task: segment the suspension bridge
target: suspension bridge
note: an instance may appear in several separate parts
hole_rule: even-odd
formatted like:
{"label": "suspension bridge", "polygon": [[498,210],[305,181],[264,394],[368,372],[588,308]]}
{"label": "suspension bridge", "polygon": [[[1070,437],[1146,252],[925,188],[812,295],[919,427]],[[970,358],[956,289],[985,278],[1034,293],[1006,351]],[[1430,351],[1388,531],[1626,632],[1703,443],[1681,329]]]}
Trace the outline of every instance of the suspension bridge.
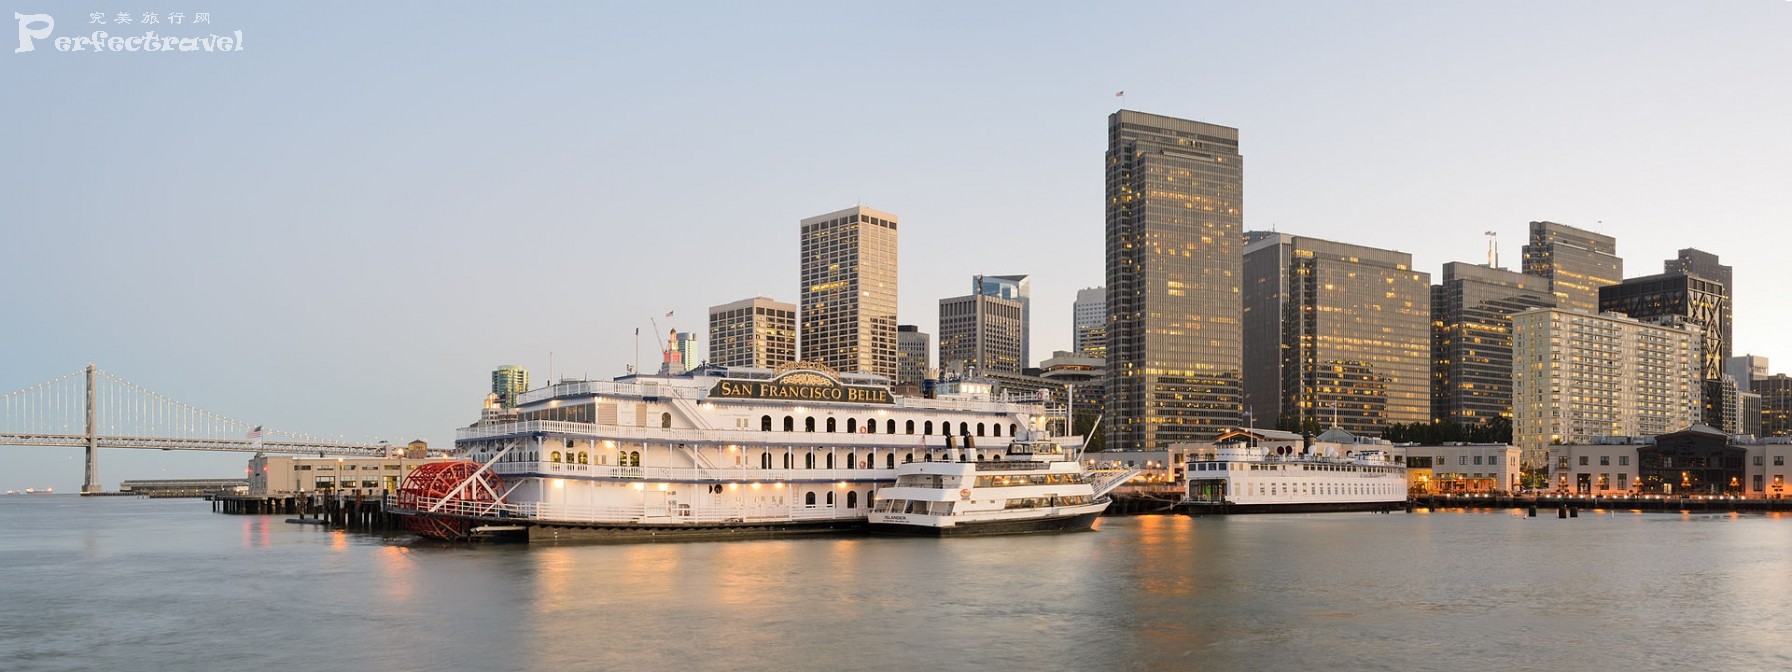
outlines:
{"label": "suspension bridge", "polygon": [[384,443],[355,443],[266,428],[258,424],[226,417],[164,396],[89,364],[83,369],[20,390],[0,395],[0,445],[84,447],[86,455],[83,494],[101,492],[97,461],[99,448],[112,448],[334,455],[382,455],[388,446]]}

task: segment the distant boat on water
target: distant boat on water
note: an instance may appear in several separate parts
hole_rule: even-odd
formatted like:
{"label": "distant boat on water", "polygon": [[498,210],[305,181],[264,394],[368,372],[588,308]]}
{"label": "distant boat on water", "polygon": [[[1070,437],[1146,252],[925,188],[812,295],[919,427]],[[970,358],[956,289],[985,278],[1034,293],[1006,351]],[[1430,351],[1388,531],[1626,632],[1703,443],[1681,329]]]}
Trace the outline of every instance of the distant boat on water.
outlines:
{"label": "distant boat on water", "polygon": [[[45,488],[41,490],[31,488],[27,488],[23,493],[29,495],[36,494],[53,494],[53,488]],[[10,490],[8,494],[12,494]]]}

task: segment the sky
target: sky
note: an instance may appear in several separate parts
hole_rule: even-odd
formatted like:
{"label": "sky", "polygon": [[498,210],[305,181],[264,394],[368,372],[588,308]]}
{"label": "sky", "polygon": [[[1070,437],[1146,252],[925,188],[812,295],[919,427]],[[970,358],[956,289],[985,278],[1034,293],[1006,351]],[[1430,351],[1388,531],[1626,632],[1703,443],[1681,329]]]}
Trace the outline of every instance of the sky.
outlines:
{"label": "sky", "polygon": [[[5,1],[14,12],[54,16],[53,36],[0,56],[0,393],[27,388],[92,363],[161,395],[271,428],[358,440],[452,442],[454,428],[474,421],[496,365],[523,364],[536,377],[616,377],[637,360],[635,330],[706,330],[707,307],[757,295],[798,301],[798,220],[861,203],[900,216],[899,320],[936,334],[937,300],[968,293],[973,274],[1032,274],[1034,359],[1070,347],[1074,291],[1103,284],[1105,117],[1122,107],[1240,128],[1246,226],[1406,251],[1434,281],[1446,261],[1486,262],[1488,231],[1497,231],[1502,265],[1517,269],[1529,221],[1552,220],[1616,236],[1628,277],[1653,274],[1682,247],[1699,247],[1735,267],[1735,352],[1768,356],[1779,372],[1792,365],[1792,323],[1774,279],[1792,241],[1792,3],[1784,0],[1519,2],[820,3],[211,3],[191,0]],[[143,34],[142,13],[188,16],[159,35],[243,34],[240,52],[57,52],[53,37]],[[247,455],[102,450],[101,480],[226,477],[242,473]],[[79,449],[0,446],[0,488],[80,488]],[[132,26],[89,24],[94,12],[133,14]],[[655,343],[642,340],[642,362],[654,363]]]}

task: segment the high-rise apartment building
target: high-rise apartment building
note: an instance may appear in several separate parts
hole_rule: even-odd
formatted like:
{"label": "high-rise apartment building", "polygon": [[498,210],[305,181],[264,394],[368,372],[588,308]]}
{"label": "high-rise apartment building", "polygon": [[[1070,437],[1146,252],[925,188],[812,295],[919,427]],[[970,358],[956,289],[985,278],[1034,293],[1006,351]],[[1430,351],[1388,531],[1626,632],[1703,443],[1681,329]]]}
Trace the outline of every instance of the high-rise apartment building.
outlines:
{"label": "high-rise apartment building", "polygon": [[801,220],[801,304],[800,358],[821,363],[840,371],[878,374],[894,380],[897,374],[897,216],[860,206]]}
{"label": "high-rise apartment building", "polygon": [[1642,321],[1663,323],[1683,321],[1696,325],[1702,331],[1700,367],[1696,377],[1704,382],[1702,423],[1733,433],[1741,430],[1729,421],[1736,415],[1730,407],[1734,400],[1734,392],[1727,392],[1721,380],[1729,346],[1723,342],[1724,318],[1729,312],[1728,290],[1716,280],[1683,272],[1677,272],[1629,279],[1600,289],[1600,307],[1602,311],[1621,313]]}
{"label": "high-rise apartment building", "polygon": [[914,384],[918,385],[928,377],[928,371],[931,367],[930,335],[924,332],[919,332],[917,325],[898,325],[898,373],[894,382],[900,385]]}
{"label": "high-rise apartment building", "polygon": [[1107,353],[1107,300],[1105,287],[1078,289],[1073,306],[1073,346],[1076,353],[1090,357],[1105,358]]}
{"label": "high-rise apartment building", "polygon": [[1206,440],[1239,423],[1241,407],[1242,330],[1241,325],[1242,162],[1235,128],[1121,109],[1109,116],[1106,161],[1106,284],[1108,292],[1108,446],[1130,450],[1158,450],[1176,442]]}
{"label": "high-rise apartment building", "polygon": [[491,393],[497,395],[501,408],[515,408],[518,396],[529,389],[529,373],[525,368],[515,365],[502,365],[493,371],[491,375],[492,386]]}
{"label": "high-rise apartment building", "polygon": [[769,368],[797,360],[797,307],[793,304],[779,302],[766,297],[757,297],[711,307],[709,311],[709,362],[720,366]]}
{"label": "high-rise apartment building", "polygon": [[1523,272],[1549,280],[1549,291],[1555,294],[1557,307],[1594,313],[1599,312],[1599,287],[1620,282],[1623,276],[1623,262],[1615,253],[1615,238],[1605,235],[1553,222],[1535,221],[1529,225],[1529,243],[1523,247]]}
{"label": "high-rise apartment building", "polygon": [[1601,436],[1649,436],[1678,431],[1700,421],[1699,355],[1702,337],[1698,327],[1684,323],[1649,323],[1611,314],[1598,315],[1554,308],[1528,310],[1514,315],[1513,383],[1514,397],[1514,445],[1525,450],[1526,464],[1543,465],[1551,443],[1586,444]]}
{"label": "high-rise apartment building", "polygon": [[1030,350],[1030,275],[980,275],[973,278],[973,294],[995,295],[1005,299],[1018,301],[1021,307],[1020,320],[1020,364],[1022,368],[1031,367]]}
{"label": "high-rise apartment building", "polygon": [[1019,301],[991,294],[973,294],[939,300],[939,366],[943,375],[949,373],[962,375],[1003,372],[1020,373],[1025,366],[1021,358],[1022,305]]}
{"label": "high-rise apartment building", "polygon": [[1554,307],[1556,298],[1545,278],[1487,266],[1452,261],[1443,266],[1441,283],[1432,287],[1432,419],[1466,425],[1484,423],[1496,417],[1512,417],[1513,315],[1529,309]]}
{"label": "high-rise apartment building", "polygon": [[1428,422],[1430,415],[1430,274],[1412,271],[1410,254],[1281,233],[1250,232],[1243,260],[1243,349],[1245,402],[1257,425],[1314,430],[1334,426],[1354,433],[1375,434],[1389,424]]}

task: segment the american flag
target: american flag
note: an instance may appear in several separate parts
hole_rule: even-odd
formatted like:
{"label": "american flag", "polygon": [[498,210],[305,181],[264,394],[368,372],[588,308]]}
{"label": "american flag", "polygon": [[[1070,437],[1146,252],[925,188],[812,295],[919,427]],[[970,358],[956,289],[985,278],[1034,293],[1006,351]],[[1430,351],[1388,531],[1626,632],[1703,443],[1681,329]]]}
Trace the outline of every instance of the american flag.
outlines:
{"label": "american flag", "polygon": [[1116,98],[1117,97],[1123,97],[1125,92],[1122,90],[1123,91],[1118,91],[1114,94]]}
{"label": "american flag", "polygon": [[262,426],[257,426],[245,433],[245,438],[250,439],[260,439],[263,435],[263,430]]}

